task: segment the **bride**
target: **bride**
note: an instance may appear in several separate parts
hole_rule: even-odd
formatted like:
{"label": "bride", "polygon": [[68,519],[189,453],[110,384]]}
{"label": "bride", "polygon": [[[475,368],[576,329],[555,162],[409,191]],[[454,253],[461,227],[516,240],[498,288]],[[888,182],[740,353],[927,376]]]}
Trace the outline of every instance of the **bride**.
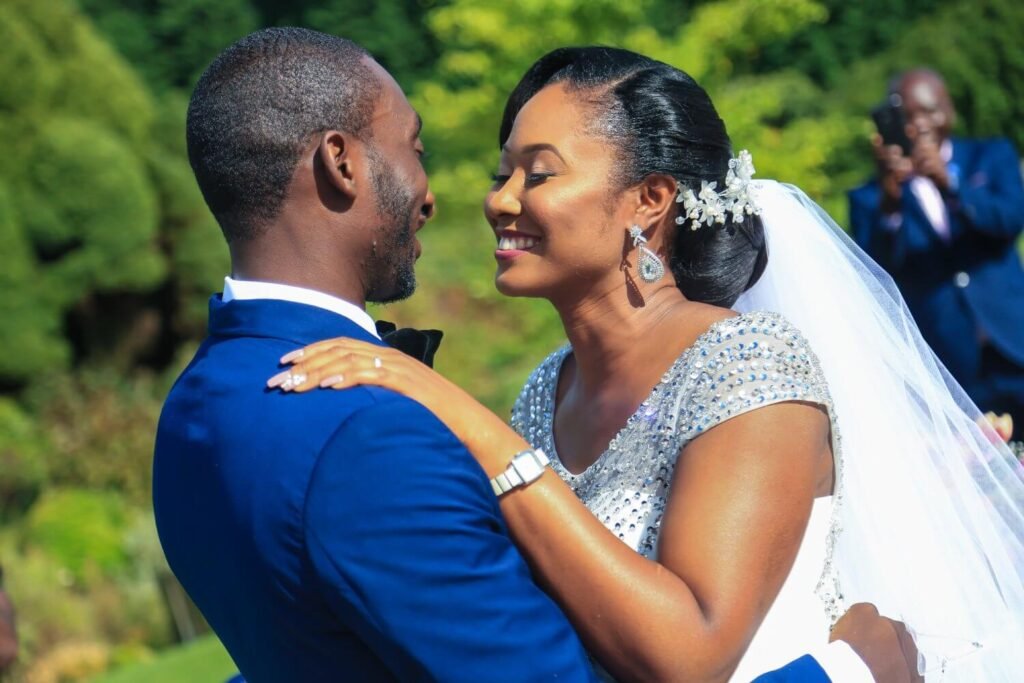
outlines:
{"label": "bride", "polygon": [[[754,180],[750,155],[733,156],[724,124],[701,87],[680,70],[624,50],[597,47],[558,49],[533,64],[509,98],[500,132],[501,162],[484,210],[498,240],[496,287],[506,295],[548,298],[562,319],[569,343],[539,364],[512,411],[512,430],[449,381],[399,352],[340,338],[312,345],[296,360],[292,373],[308,378],[293,391],[367,383],[389,387],[424,403],[462,439],[495,483],[514,539],[541,582],[566,612],[594,658],[617,680],[746,680],[799,656],[812,642],[827,642],[830,626],[849,604],[867,600],[914,632],[926,681],[1024,681],[1024,660],[1013,653],[1024,635],[1024,481],[1011,455],[991,440],[979,414],[926,347],[890,279],[811,201],[793,186]],[[547,453],[552,468],[531,481],[502,479],[512,455],[529,447]]]}

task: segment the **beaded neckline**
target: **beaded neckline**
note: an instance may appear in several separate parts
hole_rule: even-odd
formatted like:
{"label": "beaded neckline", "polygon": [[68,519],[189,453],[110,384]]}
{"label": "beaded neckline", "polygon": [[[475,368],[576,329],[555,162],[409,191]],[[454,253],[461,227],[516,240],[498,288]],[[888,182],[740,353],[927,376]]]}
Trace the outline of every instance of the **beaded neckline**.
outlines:
{"label": "beaded neckline", "polygon": [[666,370],[662,378],[592,464],[578,474],[569,473],[561,463],[553,439],[554,407],[561,367],[571,348],[567,344],[548,356],[530,376],[512,411],[512,426],[532,444],[550,454],[552,469],[566,482],[585,505],[614,535],[647,558],[655,558],[657,541],[677,457],[687,442],[727,419],[767,405],[794,400],[820,404],[828,410],[831,425],[835,477],[831,518],[825,545],[826,559],[815,591],[823,603],[831,623],[835,622],[845,607],[834,557],[837,539],[841,531],[839,512],[843,505],[843,477],[841,436],[826,379],[809,343],[785,318],[776,312],[755,311],[714,322]]}
{"label": "beaded neckline", "polygon": [[548,438],[546,451],[562,476],[570,485],[580,481],[599,466],[612,453],[616,451],[622,437],[634,424],[645,409],[652,404],[666,383],[670,381],[677,370],[684,365],[695,349],[720,328],[743,318],[745,314],[739,314],[714,322],[687,347],[679,355],[662,374],[659,380],[620,429],[616,433],[596,459],[579,473],[573,473],[565,467],[557,450],[554,433],[558,388],[564,363],[572,349],[571,344],[566,344],[553,354],[551,362],[554,366],[554,381],[547,386],[542,400],[549,419],[546,431]]}

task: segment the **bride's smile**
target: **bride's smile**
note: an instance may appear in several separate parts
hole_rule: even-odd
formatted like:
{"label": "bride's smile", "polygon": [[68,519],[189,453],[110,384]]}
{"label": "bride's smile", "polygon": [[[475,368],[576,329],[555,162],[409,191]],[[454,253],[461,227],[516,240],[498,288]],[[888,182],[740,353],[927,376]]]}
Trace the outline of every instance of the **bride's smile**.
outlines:
{"label": "bride's smile", "polygon": [[496,257],[499,261],[514,258],[524,252],[531,251],[541,242],[541,238],[537,236],[523,233],[521,231],[507,230],[503,230],[498,233],[498,244],[496,252]]}

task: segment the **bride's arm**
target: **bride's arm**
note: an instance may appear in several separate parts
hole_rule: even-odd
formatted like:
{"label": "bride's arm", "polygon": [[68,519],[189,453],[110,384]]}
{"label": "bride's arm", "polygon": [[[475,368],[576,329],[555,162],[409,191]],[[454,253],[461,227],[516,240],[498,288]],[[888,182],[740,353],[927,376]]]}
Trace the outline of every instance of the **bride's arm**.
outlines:
{"label": "bride's arm", "polygon": [[[816,483],[813,473],[827,435],[827,421],[817,409],[796,403],[767,407],[733,419],[696,438],[679,457],[662,523],[657,563],[647,560],[624,545],[595,518],[554,473],[504,497],[502,507],[516,541],[601,662],[620,680],[727,680],[778,593],[796,557],[810,513]],[[504,468],[495,461],[489,476]]]}
{"label": "bride's arm", "polygon": [[[727,681],[782,585],[796,557],[814,498],[817,466],[828,441],[828,420],[819,409],[805,404],[787,403],[763,408],[726,421],[689,443],[678,460],[662,524],[657,563],[640,556],[607,530],[552,471],[502,497],[501,505],[514,539],[542,583],[562,606],[588,648],[616,678],[625,681]],[[323,378],[333,388],[370,383],[394,389],[424,403],[462,439],[490,478],[505,470],[513,454],[530,446],[520,436],[454,384],[395,351],[346,341],[319,363],[311,357],[292,370],[309,376],[303,388],[315,387]],[[374,367],[373,357],[382,358],[381,368]]]}

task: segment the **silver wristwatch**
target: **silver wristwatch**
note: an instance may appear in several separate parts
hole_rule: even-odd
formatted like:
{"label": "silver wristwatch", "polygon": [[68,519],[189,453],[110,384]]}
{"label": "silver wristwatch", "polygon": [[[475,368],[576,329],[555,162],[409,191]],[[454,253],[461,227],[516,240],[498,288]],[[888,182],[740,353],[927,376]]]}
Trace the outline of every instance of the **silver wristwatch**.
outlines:
{"label": "silver wristwatch", "polygon": [[541,449],[524,450],[515,455],[507,469],[502,473],[489,480],[496,496],[500,496],[515,488],[531,483],[540,477],[551,461]]}

